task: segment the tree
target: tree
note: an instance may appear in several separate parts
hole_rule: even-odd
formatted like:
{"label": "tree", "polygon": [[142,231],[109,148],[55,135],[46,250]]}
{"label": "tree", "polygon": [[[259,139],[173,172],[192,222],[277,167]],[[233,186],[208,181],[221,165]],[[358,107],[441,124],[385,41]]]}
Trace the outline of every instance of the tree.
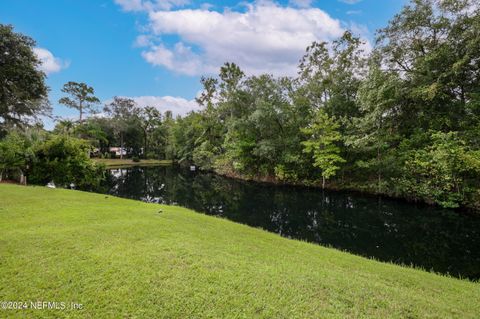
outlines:
{"label": "tree", "polygon": [[105,117],[92,117],[87,119],[81,124],[76,126],[74,132],[74,136],[79,136],[84,139],[91,141],[92,145],[99,147],[101,153],[104,154],[109,152],[109,146],[113,146],[115,142],[115,134],[112,123],[112,119]]}
{"label": "tree", "polygon": [[[349,147],[351,152],[358,152],[362,156],[357,156],[355,163],[356,167],[367,172],[369,176],[377,176],[376,188],[378,193],[382,192],[384,183],[383,178],[387,170],[393,168],[386,164],[390,162],[386,157],[386,153],[399,143],[400,137],[399,132],[404,121],[402,121],[400,112],[402,100],[402,82],[398,75],[394,72],[382,70],[381,65],[375,56],[371,58],[369,67],[370,69],[366,78],[359,87],[357,94],[357,102],[359,106],[360,115],[353,118],[347,134],[345,138],[345,145]],[[394,154],[394,157],[399,157]]]}
{"label": "tree", "polygon": [[164,114],[162,126],[155,131],[161,137],[160,139],[162,142],[164,157],[166,159],[174,159],[177,153],[177,144],[175,134],[177,121],[173,119],[173,115],[171,111],[167,110]]}
{"label": "tree", "polygon": [[323,106],[330,97],[330,92],[329,88],[331,80],[330,76],[332,65],[334,62],[329,54],[328,43],[324,42],[314,42],[306,48],[306,53],[302,58],[299,65],[299,76],[297,80],[301,83],[304,88],[304,92],[310,102],[312,107],[317,109]]}
{"label": "tree", "polygon": [[19,173],[20,177],[20,183],[26,184],[25,172],[28,166],[28,161],[33,157],[33,153],[26,138],[14,130],[6,136],[0,143],[0,183],[5,175],[10,172]]}
{"label": "tree", "polygon": [[91,145],[96,147],[100,147],[108,143],[108,132],[105,132],[99,122],[94,119],[89,119],[76,126],[74,130],[76,136],[84,140],[90,141]]}
{"label": "tree", "polygon": [[359,87],[364,77],[367,57],[362,48],[363,43],[359,38],[354,36],[350,31],[346,31],[340,38],[332,42],[331,50],[326,42],[313,42],[307,49],[305,54],[300,61],[299,70],[299,76],[298,80],[303,87],[303,89],[313,108],[317,109],[323,107],[330,116],[334,116],[341,120],[346,121],[350,118],[358,114],[358,107],[356,103],[356,95]]}
{"label": "tree", "polygon": [[214,101],[213,101],[217,90],[218,80],[213,78],[206,77],[202,77],[201,79],[201,83],[203,87],[203,91],[201,92],[200,96],[196,98],[196,102],[207,109],[211,109],[213,106]]}
{"label": "tree", "polygon": [[147,106],[138,112],[139,118],[139,123],[142,129],[144,137],[144,142],[143,151],[145,159],[148,155],[149,149],[149,140],[150,136],[155,129],[161,124],[161,113],[154,107]]}
{"label": "tree", "polygon": [[[204,127],[202,125],[202,118],[200,114],[195,112],[193,112],[182,118],[178,118],[171,129],[172,130],[175,147],[175,155],[179,162],[193,162],[193,154],[195,150],[199,145],[199,142],[204,131]],[[173,124],[167,117],[165,123],[166,121],[167,126]],[[202,163],[195,163],[198,165]]]}
{"label": "tree", "polygon": [[340,155],[340,148],[335,144],[342,139],[338,131],[339,125],[334,118],[329,117],[323,110],[319,110],[316,115],[313,122],[301,131],[309,138],[301,143],[304,147],[304,152],[312,155],[314,161],[313,166],[321,169],[322,181],[322,188],[325,188],[325,180],[335,175],[337,170],[341,167],[337,166],[345,161]]}
{"label": "tree", "polygon": [[[354,36],[350,31],[346,31],[339,39],[333,41],[332,46],[333,50],[332,57],[333,62],[330,75],[331,80],[329,83],[329,98],[325,106],[328,114],[342,120],[342,124],[360,113],[357,101],[357,93],[361,84],[365,77],[366,69],[367,56],[362,48],[364,44],[359,38]],[[342,131],[346,128],[341,126]]]}
{"label": "tree", "polygon": [[455,131],[446,133],[438,132],[432,132],[430,143],[431,144],[422,149],[411,150],[408,154],[404,168],[403,176],[397,180],[402,191],[406,194],[412,195],[416,198],[421,198],[427,202],[440,204],[441,206],[453,208],[458,207],[462,204],[473,203],[477,202],[478,207],[479,194],[478,191],[479,187],[480,161],[480,151],[471,150]]}
{"label": "tree", "polygon": [[75,124],[73,121],[66,119],[62,120],[59,120],[57,124],[55,125],[54,129],[54,133],[58,134],[62,134],[71,135],[73,134],[75,128]]}
{"label": "tree", "polygon": [[13,32],[13,26],[0,24],[0,131],[5,130],[9,126],[28,124],[29,120],[40,115],[48,115],[51,109],[47,99],[48,89],[45,83],[45,74],[38,69],[40,62],[33,50],[35,45],[35,41],[29,37],[22,34]]}
{"label": "tree", "polygon": [[403,97],[404,101],[401,110],[405,117],[403,124],[415,128],[430,129],[443,131],[458,130],[463,126],[471,126],[477,123],[480,116],[480,98],[478,89],[480,85],[480,64],[477,59],[480,54],[480,5],[478,0],[414,0],[390,21],[389,26],[379,31],[378,48],[381,52],[383,66],[396,73],[404,80],[402,84],[408,94]]}
{"label": "tree", "polygon": [[233,169],[240,173],[249,174],[265,177],[274,177],[284,180],[296,181],[302,170],[300,166],[306,162],[301,159],[302,151],[300,143],[302,139],[300,127],[306,126],[309,121],[308,110],[301,106],[293,103],[292,90],[292,81],[286,77],[277,79],[269,75],[261,75],[247,78],[239,89],[242,97],[241,110],[237,111],[235,117],[228,122],[228,130],[225,138],[224,147],[226,151],[225,158],[232,163]]}
{"label": "tree", "polygon": [[125,136],[128,130],[134,116],[138,116],[139,112],[139,109],[133,99],[118,97],[114,97],[113,101],[105,106],[104,109],[105,112],[112,117],[112,122],[113,128],[120,141],[120,158],[123,158],[123,153]]}
{"label": "tree", "polygon": [[62,97],[59,101],[59,103],[75,109],[79,110],[79,122],[81,123],[83,120],[83,114],[85,110],[95,111],[95,105],[100,102],[98,98],[94,95],[94,88],[84,83],[80,83],[69,81],[63,87],[61,91],[71,96],[67,97]]}
{"label": "tree", "polygon": [[234,63],[229,63],[227,62],[221,67],[219,76],[221,80],[219,86],[219,91],[218,95],[219,99],[219,113],[222,118],[227,121],[232,119],[241,112],[241,108],[242,104],[240,100],[241,98],[241,91],[240,89],[242,81],[245,75],[243,71]]}

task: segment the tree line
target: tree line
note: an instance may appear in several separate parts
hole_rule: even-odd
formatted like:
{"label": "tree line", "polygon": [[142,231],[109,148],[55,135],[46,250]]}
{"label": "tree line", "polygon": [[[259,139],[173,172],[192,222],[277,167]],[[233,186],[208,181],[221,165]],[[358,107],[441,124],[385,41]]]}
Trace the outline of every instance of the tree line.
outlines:
{"label": "tree line", "polygon": [[[217,77],[202,77],[203,92],[196,99],[202,109],[174,119],[170,111],[162,114],[154,107],[140,108],[132,99],[116,97],[104,106],[102,116],[84,117],[85,113],[99,104],[92,88],[84,83],[68,82],[62,91],[67,95],[58,102],[79,110],[79,121],[59,121],[51,135],[75,138],[86,141],[100,151],[98,156],[108,157],[111,145],[127,148],[131,157],[171,159],[179,163],[194,164],[200,168],[235,177],[282,183],[313,185],[337,189],[351,189],[423,201],[449,207],[480,207],[480,7],[476,0],[412,0],[385,27],[377,32],[375,46],[368,53],[362,40],[349,31],[330,43],[315,42],[308,46],[298,65],[298,74],[294,77],[276,77],[266,74],[248,77],[235,63],[224,63]],[[8,84],[0,89],[0,131],[9,132],[50,108],[46,98],[48,90],[43,83],[44,75],[30,66],[38,64],[28,50],[14,49],[28,58],[10,62],[11,55],[0,55],[1,71],[0,82],[19,72],[26,76],[28,64],[34,77],[27,77],[37,85]],[[13,32],[11,27],[1,26],[2,35],[13,34],[23,46],[32,48],[33,40]],[[2,40],[2,50],[13,52],[8,41]]]}
{"label": "tree line", "polygon": [[375,46],[371,52],[364,52],[365,45],[349,31],[332,43],[314,42],[307,49],[298,66],[298,76],[276,78],[270,75],[246,76],[237,65],[226,62],[217,78],[202,78],[203,93],[197,100],[204,108],[178,120],[175,133],[177,157],[227,175],[260,180],[305,184],[317,184],[339,189],[352,189],[424,201],[448,207],[469,206],[478,208],[480,204],[480,76],[480,14],[478,1],[415,0],[406,6],[377,34]]}

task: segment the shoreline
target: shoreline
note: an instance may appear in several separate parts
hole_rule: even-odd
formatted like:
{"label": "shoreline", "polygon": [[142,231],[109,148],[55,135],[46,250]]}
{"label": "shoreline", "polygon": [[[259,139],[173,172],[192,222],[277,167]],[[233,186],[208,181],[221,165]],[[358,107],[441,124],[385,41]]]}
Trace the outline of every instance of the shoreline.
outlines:
{"label": "shoreline", "polygon": [[[464,214],[480,215],[480,208],[476,207],[462,206],[455,208],[446,208],[434,203],[431,203],[418,198],[409,198],[409,197],[386,192],[369,191],[368,189],[362,189],[346,186],[340,186],[337,184],[332,184],[326,183],[324,190],[330,191],[347,192],[351,192],[367,196],[378,197],[382,197],[387,199],[400,201],[414,205],[420,205],[430,207],[437,207],[441,209],[452,210]],[[323,190],[321,182],[308,182],[303,181],[297,182],[280,181],[273,177],[253,177],[231,172],[226,172],[218,170],[211,170],[210,172],[223,177],[250,182],[279,186],[288,186],[309,188]]]}
{"label": "shoreline", "polygon": [[[442,209],[453,210],[459,213],[478,215],[480,214],[480,207],[461,206],[456,208],[446,208],[434,203],[418,198],[408,197],[404,195],[387,192],[380,192],[366,188],[362,189],[351,185],[341,185],[327,182],[324,189],[328,191],[349,192],[356,193],[365,196],[378,197],[405,202],[414,205],[419,205],[429,207],[437,207]],[[323,190],[321,182],[307,181],[300,181],[296,182],[286,181],[281,181],[274,177],[262,176],[247,176],[234,172],[215,169],[209,170],[204,170],[197,166],[196,167],[198,171],[212,173],[227,178],[249,182],[278,186],[288,186],[308,188]],[[116,169],[134,167],[143,167],[170,166],[177,164],[172,160],[158,160],[142,159],[138,162],[128,159],[109,159],[91,158],[96,163],[101,163],[106,165],[106,169]],[[187,167],[184,164],[179,166]]]}
{"label": "shoreline", "polygon": [[137,163],[131,159],[111,159],[93,158],[90,159],[96,163],[104,164],[107,169],[125,168],[132,167],[136,167],[159,166],[166,166],[174,164],[172,160],[166,160],[144,159],[140,159]]}

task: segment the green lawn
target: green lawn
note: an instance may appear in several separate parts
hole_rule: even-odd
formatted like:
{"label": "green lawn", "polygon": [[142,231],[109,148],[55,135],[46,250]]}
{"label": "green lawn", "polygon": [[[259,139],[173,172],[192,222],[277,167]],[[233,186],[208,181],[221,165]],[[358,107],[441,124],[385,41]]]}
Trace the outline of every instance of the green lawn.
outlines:
{"label": "green lawn", "polygon": [[169,160],[164,160],[146,159],[142,159],[138,162],[134,162],[133,160],[129,159],[109,159],[93,158],[94,161],[98,163],[102,163],[106,165],[107,168],[117,168],[137,166],[152,166],[167,165],[171,165],[173,161]]}
{"label": "green lawn", "polygon": [[200,214],[182,208],[165,206],[76,191],[1,184],[0,189],[0,301],[41,301],[74,302],[83,304],[82,310],[0,310],[0,317],[157,318],[355,318],[362,317],[385,318],[478,318],[480,311],[480,284],[454,279],[425,272],[370,260],[320,246],[282,238],[277,235],[221,219]]}

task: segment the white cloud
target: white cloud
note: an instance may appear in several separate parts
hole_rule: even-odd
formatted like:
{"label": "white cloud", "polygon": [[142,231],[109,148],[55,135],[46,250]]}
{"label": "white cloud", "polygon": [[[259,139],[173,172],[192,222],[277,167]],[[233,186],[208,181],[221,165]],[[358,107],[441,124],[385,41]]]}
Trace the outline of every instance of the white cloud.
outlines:
{"label": "white cloud", "polygon": [[[172,50],[167,49],[163,45],[151,46],[149,51],[142,52],[142,55],[146,61],[154,65],[167,67],[166,68],[182,74],[191,75],[195,75],[205,73],[203,72],[212,73],[207,71],[207,66],[204,66],[202,59],[199,55],[193,52],[190,47],[186,46],[181,42],[177,42]],[[216,71],[214,68],[208,71]]]}
{"label": "white cloud", "polygon": [[49,50],[42,48],[34,48],[33,51],[37,56],[41,63],[39,69],[46,73],[47,75],[53,73],[59,72],[59,71],[68,67],[69,63],[64,61],[61,59],[54,56]]}
{"label": "white cloud", "polygon": [[142,107],[151,106],[157,108],[160,112],[164,113],[166,111],[170,110],[174,116],[181,115],[181,116],[185,115],[189,112],[195,110],[199,110],[200,106],[196,102],[195,100],[188,100],[184,98],[179,97],[165,96],[139,96],[135,97],[127,97],[132,99],[136,102],[138,106]]}
{"label": "white cloud", "polygon": [[116,3],[121,6],[124,11],[141,11],[164,10],[171,10],[172,8],[184,6],[191,2],[188,0],[154,0],[150,1],[142,0],[115,0],[115,4]]}
{"label": "white cloud", "polygon": [[153,44],[149,35],[138,35],[134,43],[134,46],[139,47],[146,47]]}
{"label": "white cloud", "polygon": [[[155,37],[156,44],[152,44],[141,54],[147,62],[182,74],[195,75],[216,72],[224,62],[235,62],[248,73],[256,74],[263,73],[272,73],[276,75],[292,75],[296,73],[296,67],[307,46],[314,41],[328,41],[341,36],[344,30],[340,21],[332,18],[319,8],[300,8],[284,7],[270,1],[262,1],[246,5],[246,9],[242,12],[227,10],[220,12],[201,9],[185,9],[170,11],[149,11],[150,31],[149,35]],[[165,35],[175,35],[179,37],[179,41],[171,46],[162,41]]]}

